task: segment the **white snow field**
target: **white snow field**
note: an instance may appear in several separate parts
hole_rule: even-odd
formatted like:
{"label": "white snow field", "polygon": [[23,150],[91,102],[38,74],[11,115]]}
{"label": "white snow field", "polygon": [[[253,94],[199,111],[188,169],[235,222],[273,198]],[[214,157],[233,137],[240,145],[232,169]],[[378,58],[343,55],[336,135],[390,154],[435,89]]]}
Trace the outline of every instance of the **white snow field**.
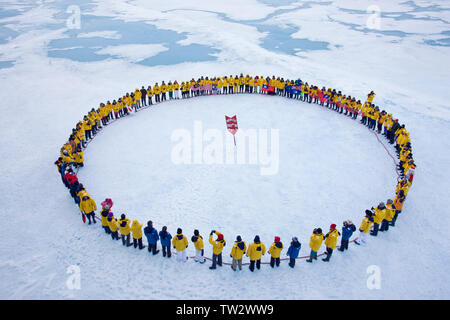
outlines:
{"label": "white snow field", "polygon": [[[447,1],[279,1],[234,1],[206,3],[202,1],[87,0],[79,1],[2,1],[0,7],[0,94],[2,122],[0,127],[2,243],[0,247],[0,299],[217,299],[449,299],[449,191],[450,109],[448,104],[450,11]],[[85,226],[53,163],[75,124],[93,107],[155,82],[240,74],[298,78],[317,85],[335,88],[363,100],[372,89],[376,94],[374,102],[404,123],[411,136],[417,173],[397,225],[361,247],[351,244],[347,253],[334,252],[330,262],[298,260],[293,270],[283,261],[276,271],[264,264],[261,270],[234,272],[227,265],[213,271],[190,260],[184,263],[124,247],[105,234],[98,224]],[[397,178],[391,158],[372,132],[357,122],[317,105],[282,98],[254,95],[227,95],[168,102],[149,108],[109,125],[85,150],[85,165],[78,177],[98,204],[107,197],[113,198],[115,215],[123,213],[144,223],[151,219],[159,231],[165,224],[173,236],[179,226],[189,238],[196,227],[206,240],[212,228],[223,232],[227,241],[223,258],[227,263],[233,241],[239,233],[248,244],[257,233],[268,248],[276,234],[282,238],[286,252],[291,236],[297,236],[302,244],[301,257],[309,254],[308,242],[313,228],[320,227],[326,232],[330,224],[350,219],[359,227],[364,210],[393,197]],[[175,164],[171,155],[176,143],[171,136],[183,128],[193,134],[195,124],[200,122],[204,133],[209,129],[219,129],[228,140],[224,116],[238,115],[239,135],[245,130],[279,130],[279,165],[275,175],[261,175],[260,164]],[[81,272],[79,289],[67,285],[74,267]],[[373,266],[379,271],[379,287],[370,286]],[[212,248],[205,240],[205,254],[210,258]],[[395,150],[379,136],[393,155]],[[193,254],[193,244],[188,245],[189,255]]]}

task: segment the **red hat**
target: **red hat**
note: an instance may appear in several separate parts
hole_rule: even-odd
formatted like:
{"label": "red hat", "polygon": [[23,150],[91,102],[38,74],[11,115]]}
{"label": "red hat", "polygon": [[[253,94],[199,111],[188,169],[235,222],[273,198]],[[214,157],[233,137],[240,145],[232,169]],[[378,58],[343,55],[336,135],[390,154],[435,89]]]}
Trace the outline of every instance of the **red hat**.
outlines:
{"label": "red hat", "polygon": [[280,242],[280,237],[276,236],[274,240],[276,241],[274,242]]}
{"label": "red hat", "polygon": [[217,239],[219,240],[223,240],[223,234],[218,234]]}
{"label": "red hat", "polygon": [[336,228],[336,224],[331,224],[330,227],[330,229],[335,229]]}

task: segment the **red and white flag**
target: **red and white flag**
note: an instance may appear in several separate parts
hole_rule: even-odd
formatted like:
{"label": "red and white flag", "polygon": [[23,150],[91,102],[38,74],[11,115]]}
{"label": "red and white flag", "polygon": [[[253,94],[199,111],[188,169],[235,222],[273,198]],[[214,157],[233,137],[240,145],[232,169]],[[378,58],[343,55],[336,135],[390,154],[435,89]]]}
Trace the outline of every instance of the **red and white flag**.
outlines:
{"label": "red and white flag", "polygon": [[235,135],[238,129],[237,118],[235,114],[233,117],[231,117],[225,116],[227,128],[229,132],[233,135],[234,139],[234,144],[236,145]]}
{"label": "red and white flag", "polygon": [[233,134],[234,136],[238,129],[237,118],[235,114],[233,117],[231,117],[225,116],[227,127],[228,131],[232,134]]}

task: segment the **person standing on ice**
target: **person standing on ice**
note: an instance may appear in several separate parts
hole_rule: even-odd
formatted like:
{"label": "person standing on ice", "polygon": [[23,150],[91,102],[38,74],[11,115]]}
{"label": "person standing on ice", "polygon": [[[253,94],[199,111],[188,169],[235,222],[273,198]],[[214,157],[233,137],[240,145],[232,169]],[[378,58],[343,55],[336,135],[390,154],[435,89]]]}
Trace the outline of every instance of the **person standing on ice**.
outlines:
{"label": "person standing on ice", "polygon": [[204,257],[204,245],[202,236],[199,234],[199,230],[194,230],[194,234],[191,238],[191,240],[194,244],[196,250],[196,254],[194,260],[196,262],[204,263],[206,261]]}
{"label": "person standing on ice", "polygon": [[256,264],[256,269],[260,269],[261,259],[262,255],[264,255],[266,251],[266,248],[264,244],[260,241],[260,238],[257,234],[254,239],[254,242],[250,244],[246,253],[246,254],[250,259],[250,264],[249,268],[253,273]]}
{"label": "person standing on ice", "polygon": [[[223,234],[217,231],[213,230],[210,232],[209,242],[213,247],[212,266],[208,269],[216,269],[216,264],[220,266],[222,266],[222,252],[223,248],[226,244],[226,242],[224,239]],[[217,239],[213,241],[213,234],[217,234]]]}
{"label": "person standing on ice", "polygon": [[298,257],[300,249],[301,249],[301,243],[299,242],[297,237],[293,237],[290,245],[287,252],[287,257],[288,255],[290,259],[289,266],[292,268],[294,268],[296,259]]}
{"label": "person standing on ice", "polygon": [[276,236],[274,239],[274,241],[268,251],[269,254],[271,254],[270,265],[273,269],[274,268],[275,264],[278,268],[280,264],[280,257],[283,246],[282,242],[280,241],[280,237]]}
{"label": "person standing on ice", "polygon": [[89,224],[91,224],[91,216],[94,224],[96,223],[94,215],[95,213],[96,208],[97,210],[96,204],[94,200],[88,196],[84,196],[82,199],[82,201],[80,203],[80,212],[81,210],[82,214],[85,214],[89,221]]}
{"label": "person standing on ice", "polygon": [[236,266],[238,266],[240,271],[241,269],[242,271],[242,258],[247,248],[246,243],[242,240],[241,236],[238,235],[230,253],[230,257],[232,257],[232,263],[231,267],[235,272],[236,270]]}
{"label": "person standing on ice", "polygon": [[159,250],[157,250],[157,243],[159,239],[158,233],[156,229],[152,226],[152,221],[147,221],[147,225],[144,229],[144,233],[147,239],[148,243],[148,251],[152,253],[155,255],[159,253]]}
{"label": "person standing on ice", "polygon": [[404,202],[406,199],[405,189],[400,189],[393,201],[395,208],[395,213],[393,218],[390,224],[390,226],[395,226],[396,221],[398,217],[402,210],[403,204],[404,206]]}
{"label": "person standing on ice", "polygon": [[109,212],[108,217],[107,219],[109,228],[111,232],[112,239],[115,240],[119,240],[118,230],[118,226],[117,221],[114,217],[113,212]]}
{"label": "person standing on ice", "polygon": [[365,217],[362,222],[359,229],[359,235],[357,240],[355,240],[355,244],[359,245],[361,244],[365,244],[366,242],[367,234],[370,230],[373,222],[372,211],[366,209],[365,213]]}
{"label": "person standing on ice", "polygon": [[141,98],[140,96],[141,102],[141,106],[147,106],[147,101],[146,103],[147,95],[147,91],[144,87],[143,85],[140,91],[141,93]]}
{"label": "person standing on ice", "polygon": [[144,247],[142,241],[142,224],[139,223],[137,219],[134,219],[132,224],[131,227],[131,232],[132,232],[134,248],[137,248],[139,245],[139,249],[143,249]]}
{"label": "person standing on ice", "polygon": [[379,229],[380,224],[381,224],[385,217],[386,213],[386,208],[384,202],[380,202],[378,206],[375,209],[375,215],[373,219],[373,229],[370,234],[370,235],[375,236],[377,236]]}
{"label": "person standing on ice", "polygon": [[382,221],[381,226],[379,231],[383,232],[389,230],[389,225],[391,222],[395,214],[395,206],[392,199],[388,199],[386,205],[386,214],[384,220]]}
{"label": "person standing on ice", "polygon": [[167,231],[167,227],[165,226],[164,225],[162,229],[159,233],[160,240],[161,242],[163,257],[166,257],[166,254],[169,259],[171,256],[171,241],[172,237],[170,233],[168,232]]}
{"label": "person standing on ice", "polygon": [[108,221],[108,216],[110,212],[110,207],[108,204],[104,204],[104,202],[102,202],[102,205],[103,207],[100,213],[101,219],[102,228],[104,229],[106,234],[110,234],[111,232],[109,228]]}
{"label": "person standing on ice", "polygon": [[126,217],[124,213],[123,215],[122,213],[121,218],[118,222],[118,226],[121,234],[122,242],[123,245],[128,247],[132,245],[131,243],[130,232],[131,232],[130,227],[130,220],[127,218]]}
{"label": "person standing on ice", "polygon": [[104,206],[108,206],[110,210],[112,208],[113,204],[113,203],[112,199],[108,198],[107,198],[102,202],[101,203],[102,208],[106,207]]}
{"label": "person standing on ice", "polygon": [[176,248],[177,254],[177,261],[180,261],[185,262],[188,258],[186,255],[186,249],[188,246],[188,241],[186,237],[182,234],[182,229],[178,227],[177,231],[177,235],[172,239],[172,245],[175,250]]}
{"label": "person standing on ice", "polygon": [[321,228],[317,228],[313,230],[313,233],[310,239],[309,245],[311,249],[310,256],[310,258],[306,261],[311,263],[313,259],[317,261],[317,253],[320,248],[322,243],[324,239],[324,236]]}
{"label": "person standing on ice", "polygon": [[356,226],[353,224],[351,220],[348,220],[343,222],[342,235],[340,248],[338,250],[342,252],[345,250],[349,250],[348,249],[349,240],[353,234],[356,230]]}
{"label": "person standing on ice", "polygon": [[336,224],[332,224],[329,231],[325,236],[326,254],[327,254],[326,258],[322,259],[322,261],[328,262],[330,259],[334,249],[336,248],[337,240],[337,239],[340,235],[339,231],[336,228]]}

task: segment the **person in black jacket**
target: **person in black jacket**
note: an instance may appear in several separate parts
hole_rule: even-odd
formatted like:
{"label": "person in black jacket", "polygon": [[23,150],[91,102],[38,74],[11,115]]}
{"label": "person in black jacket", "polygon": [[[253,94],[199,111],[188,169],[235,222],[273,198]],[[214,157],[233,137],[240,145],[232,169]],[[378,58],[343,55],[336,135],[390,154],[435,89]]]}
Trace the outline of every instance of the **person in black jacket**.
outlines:
{"label": "person in black jacket", "polygon": [[398,119],[395,119],[394,123],[391,128],[388,132],[388,136],[389,142],[390,144],[394,144],[395,134],[396,131],[401,127],[399,123],[398,124]]}
{"label": "person in black jacket", "polygon": [[147,106],[146,100],[147,94],[147,92],[143,85],[140,91],[141,93],[141,106]]}

